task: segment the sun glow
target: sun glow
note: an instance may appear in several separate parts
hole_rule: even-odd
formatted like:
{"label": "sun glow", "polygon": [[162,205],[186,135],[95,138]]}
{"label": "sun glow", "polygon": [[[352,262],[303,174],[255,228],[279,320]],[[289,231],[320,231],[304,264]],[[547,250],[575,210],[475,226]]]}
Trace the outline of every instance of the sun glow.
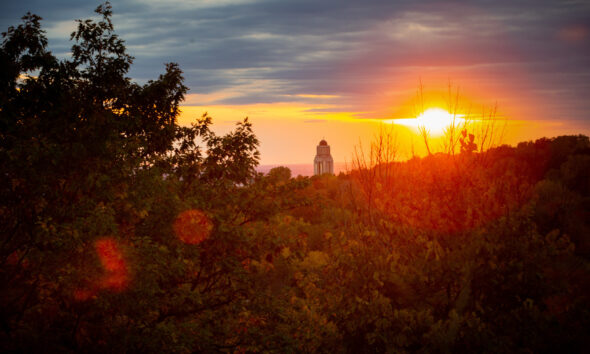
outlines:
{"label": "sun glow", "polygon": [[429,108],[415,118],[399,119],[394,119],[387,121],[390,123],[400,124],[414,129],[418,131],[424,129],[430,134],[435,135],[440,135],[444,134],[445,130],[452,126],[458,127],[465,123],[465,115],[461,114],[452,114],[441,108]]}

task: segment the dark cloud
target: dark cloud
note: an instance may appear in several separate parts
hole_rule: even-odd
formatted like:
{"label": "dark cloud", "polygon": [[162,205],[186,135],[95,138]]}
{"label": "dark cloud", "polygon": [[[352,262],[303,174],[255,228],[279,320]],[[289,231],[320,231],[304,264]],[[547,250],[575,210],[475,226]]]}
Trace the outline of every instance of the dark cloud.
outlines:
{"label": "dark cloud", "polygon": [[[558,115],[569,119],[588,120],[590,89],[590,1],[533,0],[521,1],[500,0],[496,1],[364,1],[340,0],[318,1],[299,0],[285,1],[214,0],[196,1],[128,1],[114,2],[114,24],[136,59],[130,75],[141,83],[162,73],[164,62],[179,62],[185,73],[186,83],[193,93],[208,94],[231,89],[233,95],[218,99],[217,104],[240,104],[302,101],[301,94],[339,96],[323,102],[357,111],[368,111],[366,104],[385,87],[395,85],[402,76],[412,73],[417,76],[435,67],[441,70],[469,72],[485,76],[486,80],[538,97],[545,104],[546,119]],[[24,13],[31,11],[44,17],[52,51],[65,56],[71,45],[68,41],[68,25],[73,19],[89,17],[98,3],[74,0],[42,1],[4,1],[0,8],[0,25],[2,29],[16,24]],[[316,99],[308,98],[308,102],[321,103]]]}

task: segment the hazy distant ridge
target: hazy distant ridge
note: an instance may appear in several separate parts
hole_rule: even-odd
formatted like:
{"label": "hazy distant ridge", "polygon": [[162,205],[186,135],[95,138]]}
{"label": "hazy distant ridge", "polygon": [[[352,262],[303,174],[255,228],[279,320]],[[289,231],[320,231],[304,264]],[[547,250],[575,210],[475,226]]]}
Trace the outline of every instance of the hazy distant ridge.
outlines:
{"label": "hazy distant ridge", "polygon": [[[291,176],[295,177],[299,175],[304,176],[312,176],[314,171],[313,170],[313,163],[307,164],[278,164],[264,165],[260,165],[256,167],[257,172],[260,172],[265,174],[269,172],[272,168],[280,166],[288,167],[291,171]],[[335,175],[346,171],[346,163],[340,162],[334,162],[334,169]]]}

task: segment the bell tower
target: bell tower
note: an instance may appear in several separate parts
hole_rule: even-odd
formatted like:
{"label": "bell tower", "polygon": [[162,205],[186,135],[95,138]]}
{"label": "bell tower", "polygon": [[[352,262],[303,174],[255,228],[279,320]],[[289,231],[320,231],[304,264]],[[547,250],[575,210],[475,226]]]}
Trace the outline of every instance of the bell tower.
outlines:
{"label": "bell tower", "polygon": [[314,175],[330,174],[334,174],[333,158],[330,153],[330,147],[325,140],[322,139],[317,147],[317,153],[314,159]]}

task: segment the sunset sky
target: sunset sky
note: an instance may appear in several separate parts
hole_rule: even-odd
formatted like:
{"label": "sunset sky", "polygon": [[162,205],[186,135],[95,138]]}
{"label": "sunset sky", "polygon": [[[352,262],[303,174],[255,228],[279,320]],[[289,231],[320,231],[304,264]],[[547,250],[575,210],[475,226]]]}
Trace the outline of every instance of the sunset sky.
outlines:
{"label": "sunset sky", "polygon": [[[331,146],[335,161],[348,160],[359,141],[365,144],[378,132],[380,123],[415,117],[416,91],[422,81],[427,106],[445,108],[449,80],[454,93],[458,87],[461,100],[459,111],[478,117],[483,107],[497,106],[496,118],[508,121],[504,142],[509,143],[564,134],[590,133],[590,1],[391,1],[299,0],[289,1],[217,0],[137,1],[112,1],[115,30],[126,42],[129,53],[135,57],[130,76],[140,84],[155,78],[164,71],[164,62],[177,62],[184,72],[185,83],[190,89],[179,121],[185,125],[207,111],[213,118],[215,130],[220,133],[228,132],[239,119],[249,116],[260,139],[261,164],[312,163],[318,141],[324,137]],[[52,52],[64,58],[70,49],[69,35],[75,28],[74,19],[91,17],[99,2],[72,0],[3,1],[0,7],[0,31],[16,24],[27,11],[41,15]],[[412,144],[420,151],[420,140],[409,126],[396,124],[401,154],[409,156]]]}

